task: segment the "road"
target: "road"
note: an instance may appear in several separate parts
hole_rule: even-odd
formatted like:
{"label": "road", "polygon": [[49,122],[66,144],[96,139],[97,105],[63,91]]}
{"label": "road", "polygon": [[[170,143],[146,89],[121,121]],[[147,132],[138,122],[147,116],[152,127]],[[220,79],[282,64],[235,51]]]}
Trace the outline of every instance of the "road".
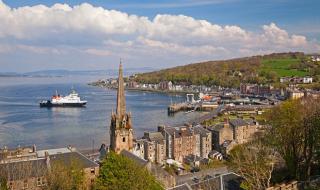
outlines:
{"label": "road", "polygon": [[190,121],[188,122],[194,124],[199,124],[206,120],[211,119],[218,116],[219,113],[224,111],[224,105],[219,105],[215,110],[205,115]]}
{"label": "road", "polygon": [[219,168],[214,168],[202,170],[198,172],[188,174],[179,176],[176,176],[176,184],[179,185],[186,183],[191,184],[196,183],[193,180],[193,178],[203,179],[206,175],[209,175],[213,177],[218,174],[228,173],[229,172],[227,168],[228,167],[221,167]]}

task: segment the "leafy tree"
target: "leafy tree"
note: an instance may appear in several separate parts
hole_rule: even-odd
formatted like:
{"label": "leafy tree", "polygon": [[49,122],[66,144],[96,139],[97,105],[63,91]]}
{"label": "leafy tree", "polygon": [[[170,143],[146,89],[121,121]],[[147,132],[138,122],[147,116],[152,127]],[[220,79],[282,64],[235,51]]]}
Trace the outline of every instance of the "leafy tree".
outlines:
{"label": "leafy tree", "polygon": [[94,187],[98,190],[115,190],[122,189],[127,190],[125,189],[136,190],[144,189],[153,190],[158,190],[163,189],[162,185],[144,168],[138,165],[132,160],[122,155],[118,155],[113,152],[109,152],[105,160],[103,161],[102,166],[100,170],[99,176],[96,182],[96,187]]}
{"label": "leafy tree", "polygon": [[7,185],[7,181],[5,177],[0,176],[0,190],[8,190]]}
{"label": "leafy tree", "polygon": [[243,177],[245,181],[242,185],[246,185],[246,189],[254,190],[267,189],[270,185],[271,178],[274,167],[275,159],[275,153],[274,149],[270,148],[271,147],[266,146],[264,142],[260,140],[256,140],[247,144],[239,145],[232,149],[230,153],[230,159],[229,163],[231,168],[235,170],[236,173]]}
{"label": "leafy tree", "polygon": [[292,177],[301,180],[309,180],[311,175],[312,164],[319,164],[316,158],[318,156],[320,149],[320,99],[315,99],[310,97],[299,100],[292,100],[285,102],[271,110],[267,117],[269,122],[272,126],[268,134],[268,138],[272,146],[275,147],[285,161]]}
{"label": "leafy tree", "polygon": [[60,190],[64,189],[73,190],[82,190],[86,189],[85,179],[84,174],[84,172],[81,166],[80,162],[75,159],[71,159],[69,165],[67,165],[62,161],[56,161],[52,162],[50,170],[48,171],[47,178],[47,185],[46,189],[53,190]]}

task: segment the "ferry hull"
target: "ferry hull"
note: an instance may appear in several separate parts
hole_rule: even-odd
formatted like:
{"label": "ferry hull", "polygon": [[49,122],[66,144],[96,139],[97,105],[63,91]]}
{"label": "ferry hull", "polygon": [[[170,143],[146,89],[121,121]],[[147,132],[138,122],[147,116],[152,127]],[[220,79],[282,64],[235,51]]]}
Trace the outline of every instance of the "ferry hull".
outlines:
{"label": "ferry hull", "polygon": [[41,102],[40,105],[40,107],[84,107],[86,104],[86,102],[78,103],[59,103],[59,104],[48,102]]}

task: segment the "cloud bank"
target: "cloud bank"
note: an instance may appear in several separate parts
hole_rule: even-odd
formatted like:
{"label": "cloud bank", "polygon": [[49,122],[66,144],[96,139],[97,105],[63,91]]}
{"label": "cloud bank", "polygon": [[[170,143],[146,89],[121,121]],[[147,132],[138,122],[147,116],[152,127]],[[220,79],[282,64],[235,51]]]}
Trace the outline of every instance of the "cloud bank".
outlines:
{"label": "cloud bank", "polygon": [[320,51],[319,43],[308,39],[304,36],[292,34],[273,23],[262,25],[260,32],[252,32],[235,25],[227,25],[223,26],[183,15],[158,14],[152,19],[143,16],[131,15],[123,12],[92,6],[91,4],[85,3],[72,7],[66,4],[56,4],[50,7],[42,5],[11,8],[0,0],[0,54],[9,54],[13,51],[19,51],[34,54],[43,54],[73,56],[78,55],[103,57],[108,58],[113,57],[130,59],[134,62],[143,62],[144,58],[148,57],[148,62],[153,61],[157,64],[162,63],[158,58],[171,57],[173,64],[179,63],[178,58],[182,57],[186,60],[197,61],[209,59],[220,59],[283,51],[296,51],[313,52]]}

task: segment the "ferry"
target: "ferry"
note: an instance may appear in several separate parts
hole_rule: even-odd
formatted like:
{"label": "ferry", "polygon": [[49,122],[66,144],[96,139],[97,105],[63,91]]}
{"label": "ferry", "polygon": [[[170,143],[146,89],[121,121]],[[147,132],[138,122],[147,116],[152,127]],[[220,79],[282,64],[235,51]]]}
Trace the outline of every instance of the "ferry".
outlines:
{"label": "ferry", "polygon": [[44,100],[40,102],[40,107],[82,107],[86,105],[87,101],[83,100],[80,100],[79,94],[74,90],[72,90],[70,94],[66,96],[63,96],[59,95],[56,91],[56,95],[53,95],[51,99],[52,100]]}

